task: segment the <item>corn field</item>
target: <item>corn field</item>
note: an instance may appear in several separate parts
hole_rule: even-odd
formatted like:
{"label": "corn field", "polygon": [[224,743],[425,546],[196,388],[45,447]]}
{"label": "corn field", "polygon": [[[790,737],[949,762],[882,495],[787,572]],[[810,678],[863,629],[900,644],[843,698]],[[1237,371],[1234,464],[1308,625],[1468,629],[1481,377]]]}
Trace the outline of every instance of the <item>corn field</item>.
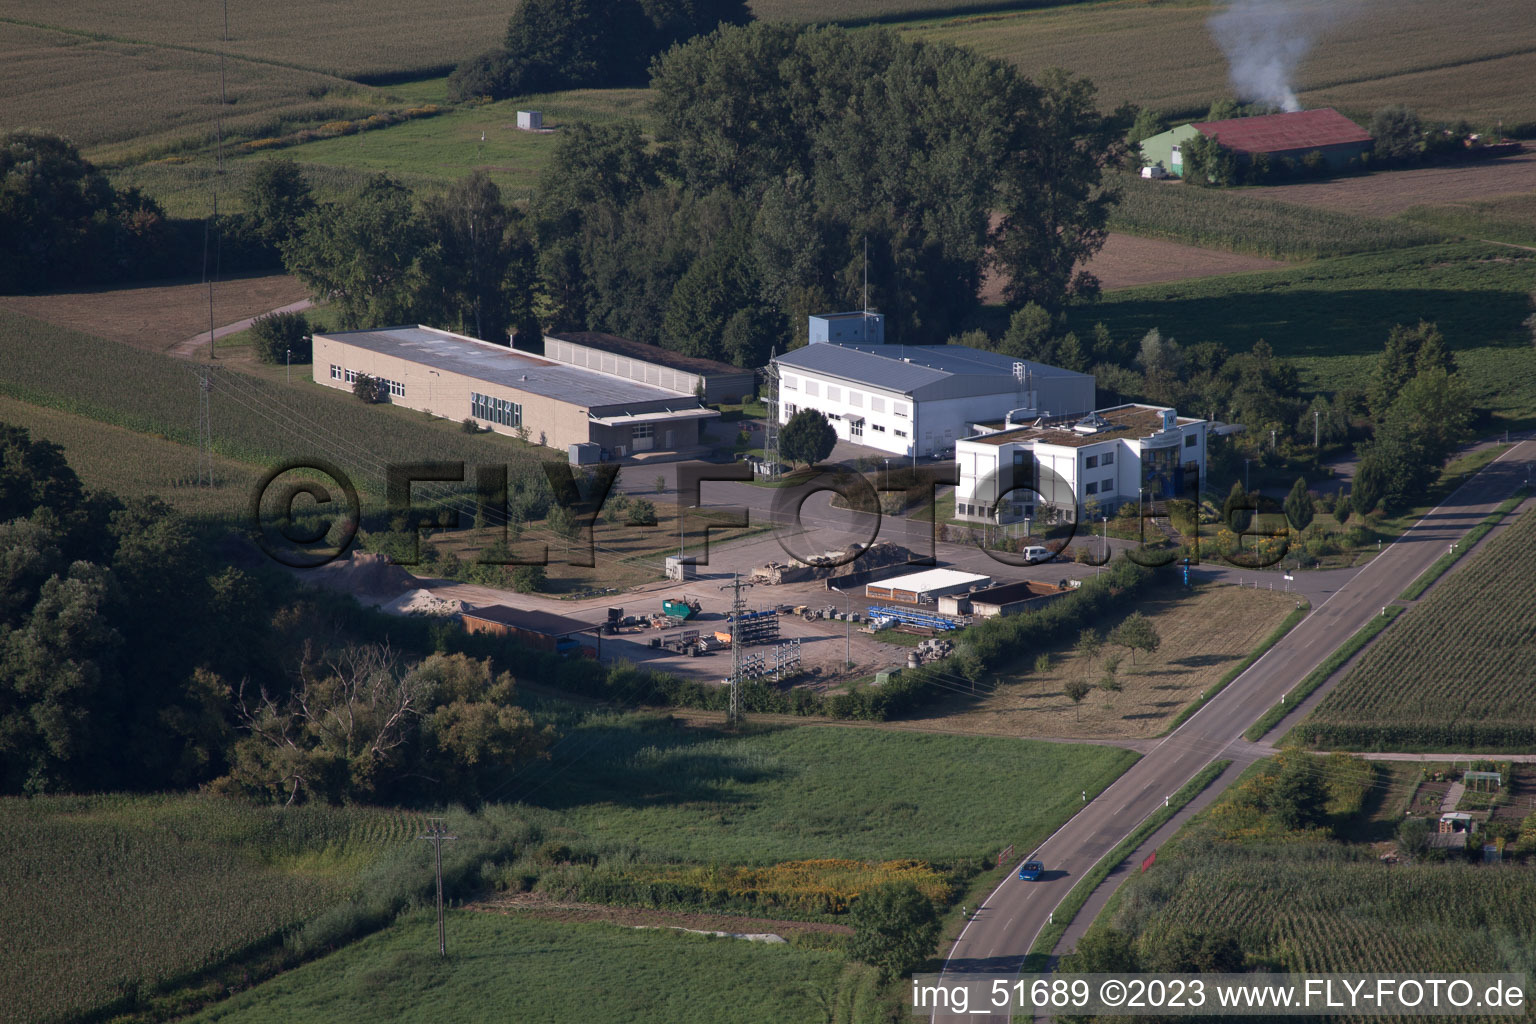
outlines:
{"label": "corn field", "polygon": [[1536,740],[1536,707],[1531,698],[1531,680],[1536,677],[1536,516],[1521,515],[1466,566],[1444,580],[1367,651],[1359,663],[1298,730],[1309,742],[1341,748],[1432,749],[1453,750],[1528,749]]}
{"label": "corn field", "polygon": [[1150,872],[1131,878],[1110,924],[1136,934],[1143,949],[1152,949],[1178,930],[1233,932],[1250,960],[1274,961],[1281,972],[1470,972],[1529,971],[1536,960],[1536,899],[1536,867],[1508,865],[1492,870],[1464,863],[1383,865],[1369,851],[1310,843],[1284,846],[1203,845],[1160,857]]}
{"label": "corn field", "polygon": [[[301,382],[299,371],[291,388],[236,371],[214,366],[209,401],[213,452],[241,462],[268,464],[291,458],[324,457],[349,474],[360,489],[382,495],[386,463],[440,460],[507,464],[510,480],[530,479],[530,486],[543,487],[537,453],[494,435],[465,436],[454,420],[429,421],[422,413],[394,407],[364,405],[350,395]],[[139,350],[0,310],[0,347],[8,359],[0,390],[12,397],[187,445],[198,444],[198,365],[186,361]],[[232,512],[243,508],[250,495],[244,491],[230,496]]]}
{"label": "corn field", "polygon": [[1260,190],[1207,189],[1185,183],[1151,181],[1125,176],[1117,182],[1123,188],[1122,199],[1112,212],[1110,226],[1112,230],[1276,258],[1307,259],[1429,244],[1446,238],[1438,228],[1421,224],[1375,218],[1263,198]]}
{"label": "corn field", "polygon": [[38,797],[0,801],[0,883],[7,895],[0,903],[0,926],[8,937],[0,965],[0,1020],[43,1024],[134,1001],[160,985],[219,965],[275,940],[284,932],[349,897],[358,873],[385,852],[408,846],[419,831],[419,819],[402,813],[320,808],[259,808],[210,797]]}
{"label": "corn field", "polygon": [[637,866],[621,870],[555,871],[539,888],[593,901],[735,911],[772,916],[824,918],[846,913],[861,894],[881,885],[908,882],[939,906],[948,903],[954,888],[950,877],[921,861],[907,860],[873,863],[839,859],[817,859],[754,867],[713,864],[705,866]]}

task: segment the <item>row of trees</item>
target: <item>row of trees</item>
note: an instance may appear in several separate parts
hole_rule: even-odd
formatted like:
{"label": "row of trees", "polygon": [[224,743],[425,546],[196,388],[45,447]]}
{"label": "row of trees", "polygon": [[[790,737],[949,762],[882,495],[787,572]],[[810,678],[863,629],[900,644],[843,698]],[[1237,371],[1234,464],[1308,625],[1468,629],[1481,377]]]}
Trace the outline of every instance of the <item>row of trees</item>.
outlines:
{"label": "row of trees", "polygon": [[650,60],[679,42],[714,30],[718,24],[746,25],[753,18],[745,0],[523,0],[510,20],[502,48],[482,53],[459,67],[449,79],[449,98],[456,102],[480,97],[503,99],[521,94],[565,89],[644,85]]}
{"label": "row of trees", "polygon": [[474,799],[503,772],[543,752],[550,736],[513,703],[512,679],[460,654],[433,656],[413,665],[384,648],[351,642],[352,628],[312,598],[295,598],[291,579],[253,575],[232,567],[171,508],[153,499],[125,500],[85,490],[56,445],[33,439],[27,430],[0,424],[0,709],[0,793],[182,788],[215,780],[226,791],[326,800]]}
{"label": "row of trees", "polygon": [[0,139],[0,239],[0,294],[107,282],[145,276],[185,260],[189,240],[153,200],[134,189],[119,190],[69,142],[54,135],[32,131],[14,131]]}
{"label": "row of trees", "polygon": [[191,276],[207,270],[215,274],[279,267],[281,245],[292,237],[301,218],[314,207],[307,183],[291,159],[258,164],[241,188],[242,212],[207,220],[171,218],[154,200],[135,189],[118,189],[67,140],[44,132],[17,131],[0,138],[0,236],[8,241],[0,250],[0,293],[35,291],[126,281]]}
{"label": "row of trees", "polygon": [[1364,513],[1379,506],[1393,513],[1418,504],[1448,457],[1469,438],[1474,412],[1470,392],[1456,371],[1455,363],[1436,324],[1421,321],[1417,326],[1398,325],[1391,330],[1367,396],[1374,429],[1372,440],[1360,446],[1360,461],[1353,480],[1351,498],[1354,508]]}
{"label": "row of trees", "polygon": [[337,301],[344,325],[429,319],[445,312],[482,337],[495,338],[506,324],[607,331],[746,366],[758,365],[814,312],[860,303],[867,245],[871,303],[886,313],[890,341],[927,342],[947,337],[976,312],[982,272],[993,263],[1009,280],[1008,301],[1018,307],[1033,302],[1052,313],[1097,293],[1097,281],[1079,266],[1101,246],[1114,191],[1103,184],[1103,170],[1123,159],[1130,110],[1100,114],[1091,84],[1055,72],[1034,83],[1009,66],[954,47],[911,42],[893,33],[755,24],[728,26],[665,52],[653,65],[655,140],[634,123],[568,126],[526,218],[507,207],[484,177],[465,179],[444,196],[418,201],[401,185],[381,176],[344,201],[315,207],[297,220],[298,240],[279,245],[290,270]]}
{"label": "row of trees", "polygon": [[454,183],[446,192],[418,199],[410,189],[382,173],[342,200],[317,204],[310,198],[307,185],[290,160],[276,160],[268,201],[284,210],[283,228],[273,232],[285,266],[315,294],[330,298],[342,327],[422,322],[448,323],[484,339],[504,339],[510,326],[537,333],[531,310],[533,246],[523,213],[503,201],[499,188],[480,170]]}

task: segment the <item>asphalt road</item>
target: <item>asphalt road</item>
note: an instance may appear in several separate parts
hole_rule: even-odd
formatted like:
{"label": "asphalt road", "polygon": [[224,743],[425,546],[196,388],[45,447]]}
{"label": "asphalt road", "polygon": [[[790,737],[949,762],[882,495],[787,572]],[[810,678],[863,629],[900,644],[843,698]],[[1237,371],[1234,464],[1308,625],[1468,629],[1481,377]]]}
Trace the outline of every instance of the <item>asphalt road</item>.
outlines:
{"label": "asphalt road", "polygon": [[[1470,481],[1325,600],[1283,640],[1029,855],[1045,863],[1048,876],[1034,883],[1018,881],[1014,870],[982,904],[950,950],[944,972],[1014,974],[1056,907],[1082,875],[1118,844],[1135,826],[1209,762],[1227,756],[1253,758],[1252,746],[1242,740],[1242,732],[1347,638],[1390,603],[1455,540],[1527,480],[1536,455],[1536,441],[1520,443]],[[934,1021],[1006,1021],[1008,1015],[938,1014]],[[1009,793],[1026,798],[1027,779]]]}

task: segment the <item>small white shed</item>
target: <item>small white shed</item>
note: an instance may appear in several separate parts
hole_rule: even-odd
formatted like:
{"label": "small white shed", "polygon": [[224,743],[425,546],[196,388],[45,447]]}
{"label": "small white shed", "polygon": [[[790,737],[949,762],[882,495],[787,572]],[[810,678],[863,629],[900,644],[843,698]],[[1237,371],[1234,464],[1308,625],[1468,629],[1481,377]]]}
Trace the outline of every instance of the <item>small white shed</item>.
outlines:
{"label": "small white shed", "polygon": [[531,131],[542,131],[542,112],[533,110],[525,110],[517,112],[517,126],[520,130]]}

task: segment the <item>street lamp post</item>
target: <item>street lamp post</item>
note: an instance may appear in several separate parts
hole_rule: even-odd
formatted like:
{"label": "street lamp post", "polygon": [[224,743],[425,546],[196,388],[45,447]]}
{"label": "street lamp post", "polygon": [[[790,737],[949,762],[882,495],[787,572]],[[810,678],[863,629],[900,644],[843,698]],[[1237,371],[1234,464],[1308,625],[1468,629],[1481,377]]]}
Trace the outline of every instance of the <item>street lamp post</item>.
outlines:
{"label": "street lamp post", "polygon": [[686,510],[695,510],[699,507],[696,505],[690,505],[684,510],[680,510],[679,515],[679,566],[681,570],[681,563],[684,556],[684,527],[686,516]]}
{"label": "street lamp post", "polygon": [[285,383],[291,384],[291,349],[285,349]]}
{"label": "street lamp post", "polygon": [[1249,469],[1249,464],[1253,461],[1252,458],[1244,458],[1245,470],[1245,493],[1251,493]]}
{"label": "street lamp post", "polygon": [[834,586],[833,590],[845,598],[845,669],[851,665],[851,595]]}
{"label": "street lamp post", "polygon": [[[1107,526],[1108,516],[1106,514],[1102,516],[1103,524],[1103,537],[1106,557],[1105,561],[1109,561],[1109,548],[1107,540]],[[1099,566],[1099,572],[1102,572],[1102,566]]]}

